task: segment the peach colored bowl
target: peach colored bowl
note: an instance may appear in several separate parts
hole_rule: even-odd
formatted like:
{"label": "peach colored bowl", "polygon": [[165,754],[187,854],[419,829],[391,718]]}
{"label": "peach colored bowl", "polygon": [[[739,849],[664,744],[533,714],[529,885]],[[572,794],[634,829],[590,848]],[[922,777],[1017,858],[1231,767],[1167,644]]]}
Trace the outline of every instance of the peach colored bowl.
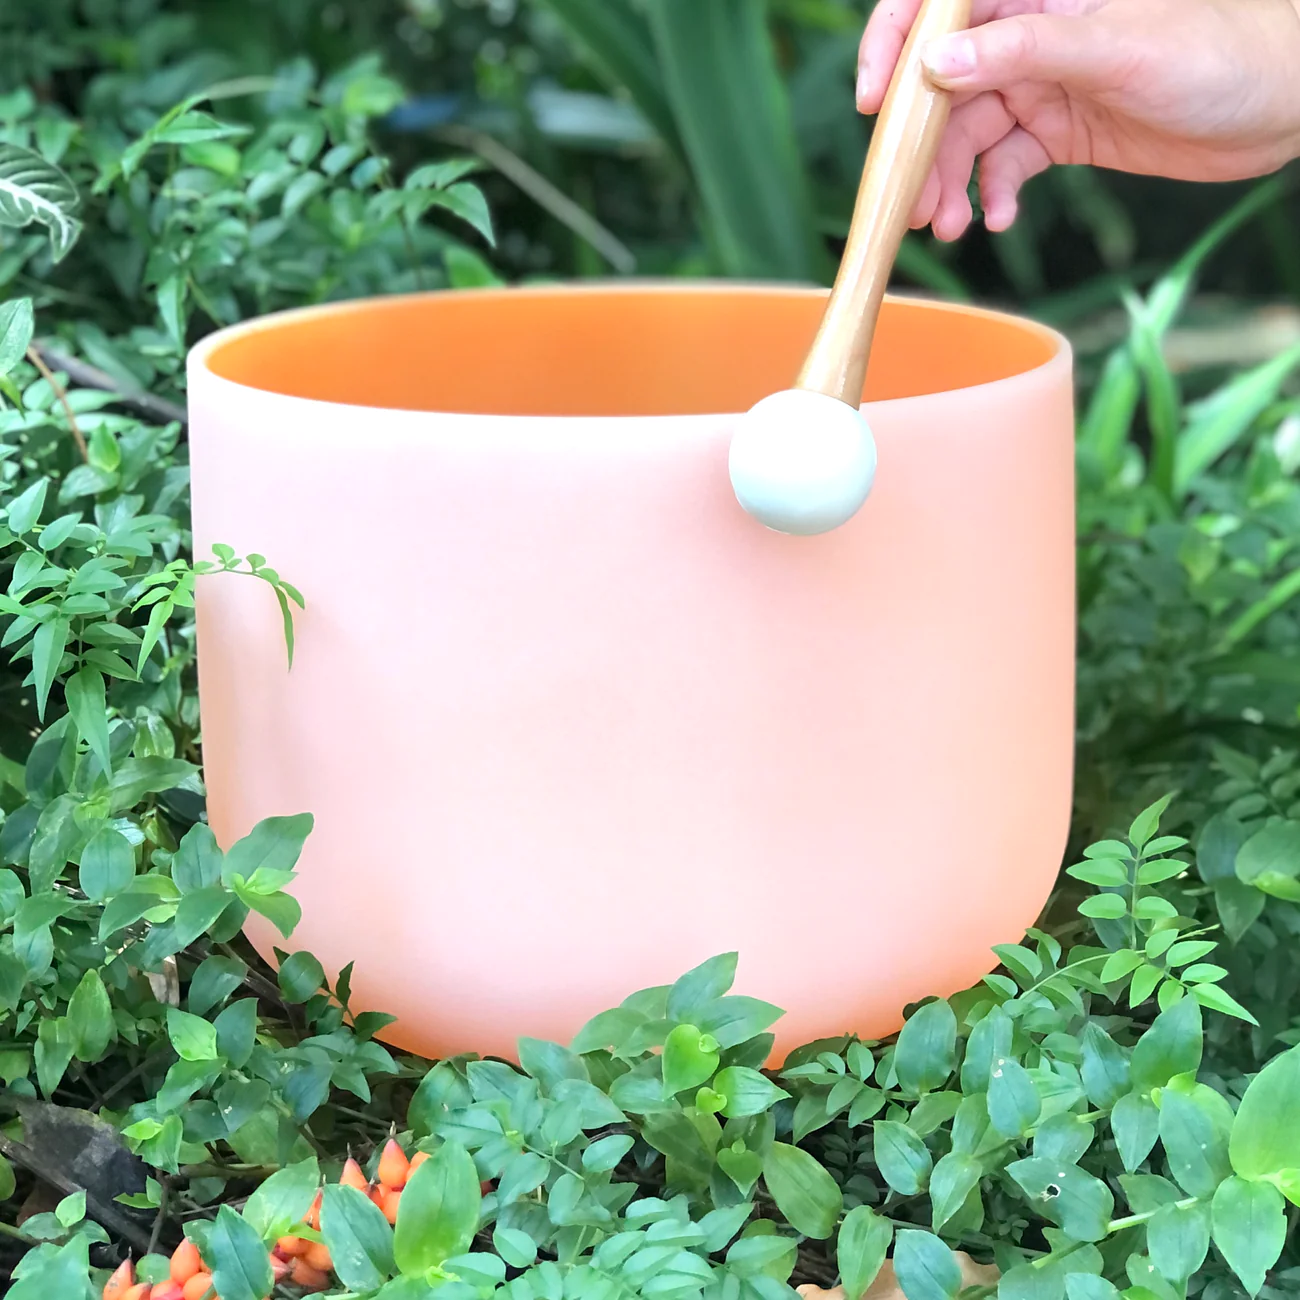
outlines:
{"label": "peach colored bowl", "polygon": [[[307,597],[289,673],[273,594],[247,579],[205,578],[198,587],[200,690],[211,825],[226,844],[266,816],[311,810],[318,820],[294,886],[305,912],[295,940],[334,970],[355,959],[354,1006],[396,1013],[389,1041],[432,1056],[467,1050],[508,1055],[518,1034],[568,1039],[587,1017],[720,951],[741,951],[739,989],[787,1007],[777,1050],[850,1029],[874,1037],[896,1030],[907,1001],[958,990],[994,967],[990,945],[1017,939],[1048,897],[1065,843],[1071,795],[1074,620],[1073,412],[1070,349],[1051,330],[990,312],[902,301],[887,303],[866,391],[880,467],[872,499],[848,527],[816,539],[768,533],[740,510],[729,487],[726,450],[737,412],[792,382],[826,299],[820,290],[681,284],[479,291],[378,300],[288,313],[218,333],[196,348],[189,363],[195,552],[220,542],[261,553]],[[255,927],[253,939],[267,953],[277,936]]]}

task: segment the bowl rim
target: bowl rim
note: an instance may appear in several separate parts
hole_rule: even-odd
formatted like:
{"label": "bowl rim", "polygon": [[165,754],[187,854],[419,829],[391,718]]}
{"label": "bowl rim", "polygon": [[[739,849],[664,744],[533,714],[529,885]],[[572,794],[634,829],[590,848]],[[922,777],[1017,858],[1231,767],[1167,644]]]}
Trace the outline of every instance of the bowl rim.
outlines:
{"label": "bowl rim", "polygon": [[[723,294],[828,299],[831,289],[816,285],[756,280],[644,278],[626,279],[612,278],[430,290],[347,299],[279,310],[219,328],[198,341],[187,351],[186,368],[191,394],[196,377],[202,384],[284,403],[392,416],[484,421],[581,422],[710,421],[738,417],[742,412],[708,411],[674,415],[520,415],[479,411],[367,405],[296,395],[229,379],[210,367],[213,355],[234,341],[323,316],[347,316],[380,305],[466,298],[495,299],[598,296],[608,294],[702,296]],[[1056,328],[1010,311],[968,303],[958,303],[923,295],[889,292],[883,301],[954,315],[976,317],[1016,328],[1049,344],[1052,351],[1039,365],[982,383],[928,393],[863,402],[861,409],[880,411],[920,402],[941,403],[1051,378],[1060,370],[1072,375],[1074,352],[1070,340]]]}

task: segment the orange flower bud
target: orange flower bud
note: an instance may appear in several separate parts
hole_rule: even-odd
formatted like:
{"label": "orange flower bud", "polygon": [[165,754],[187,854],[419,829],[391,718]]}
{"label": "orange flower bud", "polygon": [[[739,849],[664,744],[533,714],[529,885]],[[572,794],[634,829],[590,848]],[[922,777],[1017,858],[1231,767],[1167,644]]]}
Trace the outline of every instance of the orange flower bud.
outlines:
{"label": "orange flower bud", "polygon": [[135,1286],[135,1276],[132,1261],[128,1259],[121,1263],[108,1280],[103,1289],[102,1300],[123,1300],[126,1292]]}
{"label": "orange flower bud", "polygon": [[170,1262],[170,1279],[183,1287],[190,1279],[203,1270],[199,1249],[192,1240],[186,1239],[181,1242],[173,1253]]}
{"label": "orange flower bud", "polygon": [[364,1193],[369,1191],[369,1184],[361,1168],[355,1160],[349,1157],[344,1166],[339,1179],[340,1185],[350,1186]]}
{"label": "orange flower bud", "polygon": [[328,1276],[324,1273],[309,1266],[304,1259],[295,1259],[290,1269],[289,1280],[296,1286],[309,1291],[318,1291],[327,1289],[330,1284]]}
{"label": "orange flower bud", "polygon": [[377,1171],[379,1184],[389,1189],[400,1190],[405,1184],[409,1175],[410,1161],[395,1140],[389,1139],[383,1150]]}

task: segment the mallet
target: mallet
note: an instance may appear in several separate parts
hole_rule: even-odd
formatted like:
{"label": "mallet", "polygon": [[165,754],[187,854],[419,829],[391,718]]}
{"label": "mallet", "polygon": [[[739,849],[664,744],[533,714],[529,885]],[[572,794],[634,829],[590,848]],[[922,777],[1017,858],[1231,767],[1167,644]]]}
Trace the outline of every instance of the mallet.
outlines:
{"label": "mallet", "polygon": [[821,326],[795,387],[763,399],[739,422],[730,447],[729,468],[735,494],[744,509],[772,530],[805,536],[829,531],[852,519],[869,495],[876,472],[876,443],[860,409],[870,351],[888,280],[913,210],[933,165],[950,108],[950,96],[930,81],[919,58],[925,43],[968,26],[971,0],[925,0],[898,63],[873,134],[842,263]]}

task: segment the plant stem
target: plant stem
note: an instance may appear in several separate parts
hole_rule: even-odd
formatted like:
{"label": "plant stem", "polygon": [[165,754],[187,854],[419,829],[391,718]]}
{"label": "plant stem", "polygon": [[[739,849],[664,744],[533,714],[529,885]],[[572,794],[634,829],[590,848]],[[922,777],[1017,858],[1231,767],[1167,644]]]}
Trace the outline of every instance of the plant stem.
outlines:
{"label": "plant stem", "polygon": [[[1107,1225],[1107,1234],[1113,1234],[1147,1222],[1160,1212],[1156,1210],[1133,1215],[1110,1221]],[[1189,1197],[1174,1203],[1175,1208],[1182,1210],[1189,1209],[1199,1204],[1199,1198]]]}
{"label": "plant stem", "polygon": [[88,462],[88,448],[73,411],[68,400],[67,393],[36,348],[32,346],[27,349],[27,358],[35,367],[48,384],[62,407],[83,462]]}

